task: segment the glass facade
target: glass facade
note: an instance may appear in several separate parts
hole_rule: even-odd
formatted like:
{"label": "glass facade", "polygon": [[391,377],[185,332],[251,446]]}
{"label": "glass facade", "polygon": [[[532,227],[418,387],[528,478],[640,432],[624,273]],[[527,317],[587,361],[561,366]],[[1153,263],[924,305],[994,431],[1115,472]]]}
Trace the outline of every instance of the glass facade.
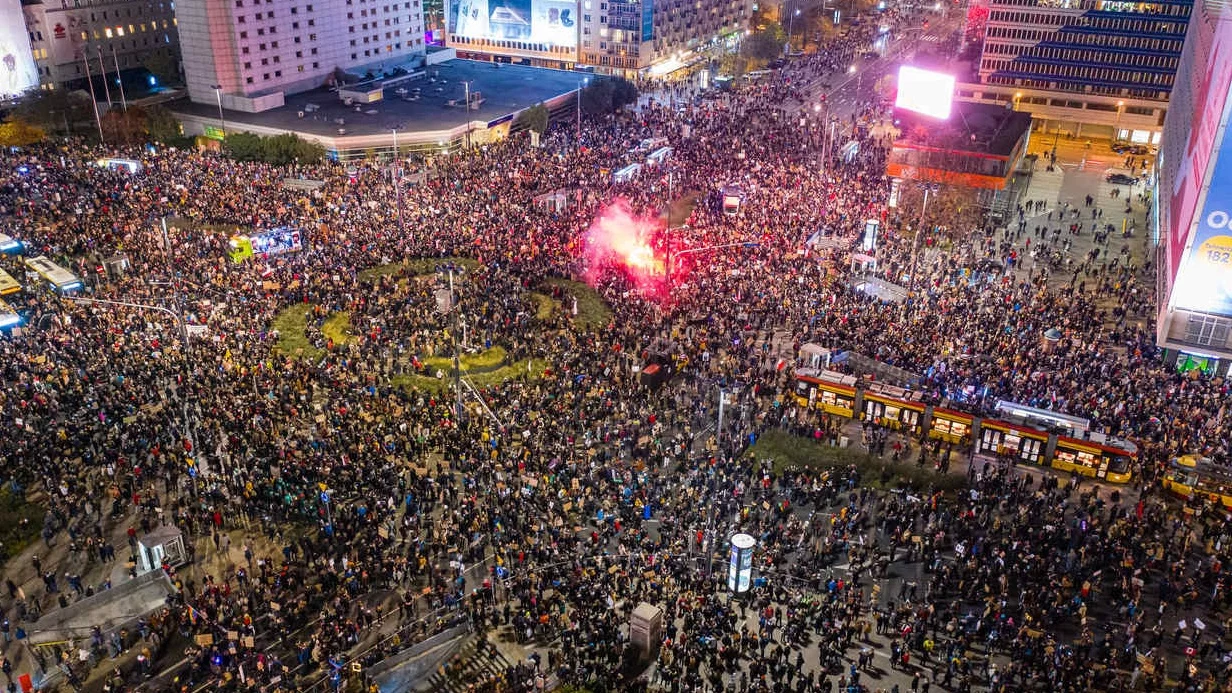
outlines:
{"label": "glass facade", "polygon": [[1172,89],[1193,0],[1181,0],[1151,3],[1093,0],[994,0],[991,6],[980,70],[981,81],[989,84],[1165,101]]}

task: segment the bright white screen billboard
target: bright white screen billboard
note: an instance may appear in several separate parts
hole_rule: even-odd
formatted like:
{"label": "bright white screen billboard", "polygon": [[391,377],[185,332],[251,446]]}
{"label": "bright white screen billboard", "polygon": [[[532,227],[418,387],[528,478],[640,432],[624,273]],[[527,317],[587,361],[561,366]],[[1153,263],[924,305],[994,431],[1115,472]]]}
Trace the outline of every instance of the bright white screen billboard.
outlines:
{"label": "bright white screen billboard", "polygon": [[17,95],[39,84],[38,76],[21,7],[20,0],[0,0],[0,96],[10,96]]}
{"label": "bright white screen billboard", "polygon": [[915,112],[938,119],[947,119],[950,115],[955,85],[955,76],[904,65],[899,70],[895,107]]}
{"label": "bright white screen billboard", "polygon": [[548,50],[549,46],[576,47],[578,27],[578,3],[574,0],[449,0],[448,5],[448,28],[450,36],[527,44],[523,46],[510,46],[529,50]]}

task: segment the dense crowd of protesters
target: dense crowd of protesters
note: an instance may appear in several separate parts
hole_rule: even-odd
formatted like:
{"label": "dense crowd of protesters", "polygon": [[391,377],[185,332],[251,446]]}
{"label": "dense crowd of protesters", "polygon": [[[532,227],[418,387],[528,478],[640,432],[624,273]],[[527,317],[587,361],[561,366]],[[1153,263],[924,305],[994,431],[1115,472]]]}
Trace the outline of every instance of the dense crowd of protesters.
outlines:
{"label": "dense crowd of protesters", "polygon": [[[64,566],[10,565],[5,628],[26,628],[41,614],[109,586],[80,578],[115,559],[117,531],[136,537],[165,521],[224,550],[242,525],[244,560],[174,576],[178,597],[132,630],[93,633],[70,649],[31,652],[75,684],[98,662],[136,648],[137,670],[105,676],[108,690],[135,690],[173,639],[189,661],[176,684],[289,690],[345,676],[351,658],[392,618],[422,637],[462,614],[480,629],[508,626],[523,643],[555,643],[548,655],[482,684],[489,690],[531,690],[548,676],[600,690],[858,691],[875,689],[876,656],[911,674],[913,690],[1120,690],[1171,683],[1195,692],[1226,681],[1226,559],[1204,549],[1221,535],[1223,517],[1203,512],[1182,523],[1163,503],[1154,480],[1170,454],[1226,454],[1221,381],[1177,375],[1162,364],[1149,327],[1152,288],[1128,261],[1094,255],[1073,266],[1048,262],[1070,221],[1051,217],[1036,233],[1040,262],[1001,281],[967,282],[960,270],[1018,260],[1025,227],[928,230],[925,242],[947,247],[921,263],[923,297],[907,309],[850,289],[846,255],[811,247],[814,233],[852,243],[869,217],[886,219],[877,273],[898,282],[911,266],[913,236],[885,210],[884,143],[844,122],[863,154],[843,162],[822,118],[783,107],[809,98],[783,77],[676,109],[651,104],[634,115],[551,132],[540,149],[517,137],[473,151],[418,158],[407,164],[425,174],[397,196],[387,163],[277,167],[170,149],[142,154],[81,146],[32,148],[0,155],[0,209],[7,232],[87,278],[86,296],[131,304],[81,304],[30,288],[14,300],[26,323],[0,340],[0,460],[11,491],[40,491],[48,506],[42,545],[72,544]],[[976,411],[1001,398],[1089,418],[1108,433],[1136,439],[1143,450],[1133,489],[1100,489],[972,459],[967,490],[955,497],[925,486],[900,495],[871,491],[855,470],[780,470],[741,457],[749,442],[771,427],[812,435],[841,423],[794,404],[790,368],[778,369],[770,348],[774,333],[872,355],[918,374],[927,397]],[[620,268],[600,268],[598,289],[614,313],[607,324],[586,325],[572,315],[570,290],[544,280],[597,274],[582,264],[581,239],[594,216],[617,196],[651,217],[669,202],[669,189],[699,195],[686,221],[651,240],[680,259],[655,291],[639,291]],[[729,600],[709,563],[735,529],[758,537],[759,584],[751,599]],[[458,345],[473,352],[500,349],[519,375],[456,398],[445,369]],[[664,607],[668,625],[652,676],[628,668],[627,614],[642,600]],[[236,263],[226,253],[232,229],[301,228],[304,250]],[[668,138],[672,160],[628,182],[613,183],[610,172],[646,155],[630,151],[647,137]],[[280,351],[272,320],[291,305],[306,305],[309,354]],[[654,354],[672,364],[673,378],[660,389],[643,385],[637,373]],[[93,165],[107,154],[141,156],[136,175]],[[718,386],[740,389],[721,430],[714,429]],[[340,311],[349,315],[350,337],[335,343],[321,326]],[[745,193],[739,213],[723,213],[720,189],[734,184]],[[843,61],[823,55],[790,74],[820,76]],[[882,595],[883,578],[901,568],[923,576]],[[437,258],[372,278],[360,271],[419,258]],[[564,210],[535,203],[538,195],[572,190]],[[118,252],[130,262],[122,276],[95,271]],[[284,186],[286,177],[323,180],[311,194]],[[1037,348],[1048,328],[1063,334],[1052,350]],[[440,311],[439,291],[453,285],[453,310]],[[143,306],[159,306],[182,316],[188,329]],[[532,291],[551,298],[557,310],[541,312]],[[894,641],[875,654],[872,629]]]}

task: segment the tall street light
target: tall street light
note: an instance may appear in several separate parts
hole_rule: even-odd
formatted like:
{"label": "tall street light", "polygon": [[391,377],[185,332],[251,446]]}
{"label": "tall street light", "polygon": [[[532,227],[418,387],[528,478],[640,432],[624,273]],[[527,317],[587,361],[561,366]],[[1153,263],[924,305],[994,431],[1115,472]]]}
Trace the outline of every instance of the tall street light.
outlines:
{"label": "tall street light", "polygon": [[795,17],[800,16],[801,10],[797,7],[792,13],[789,18],[789,25],[787,35],[787,41],[784,47],[784,53],[785,55],[789,53],[791,46],[791,42],[793,31]]}
{"label": "tall street light", "polygon": [[401,191],[401,164],[398,147],[397,136],[398,131],[396,127],[391,128],[393,136],[393,179],[395,190],[399,230],[405,232],[405,226],[403,214],[403,207]]}
{"label": "tall street light", "polygon": [[576,127],[576,133],[577,147],[580,151],[581,143],[581,110],[583,88],[588,84],[588,78],[580,78],[578,83],[577,98]]}
{"label": "tall street light", "polygon": [[[188,381],[192,379],[190,339],[186,324],[178,311],[162,306],[104,299],[63,296],[62,300],[82,305],[126,308],[163,313],[169,316],[174,320],[183,341],[184,364]],[[186,434],[192,447],[192,457],[198,476],[206,474],[207,470],[203,457],[203,451],[199,446],[195,420],[189,415],[187,397],[181,397],[181,413]],[[197,483],[194,478],[194,490]]]}
{"label": "tall street light", "polygon": [[226,127],[221,98],[221,94],[222,86],[219,84],[214,84],[209,86],[215,91],[220,122],[220,126],[222,130],[222,139],[225,140],[226,132]]}
{"label": "tall street light", "polygon": [[[909,293],[914,298],[917,285],[917,270],[920,240],[930,193],[935,197],[940,188],[938,183],[924,183],[922,187],[924,196],[913,240],[911,266],[909,278]],[[913,301],[912,308],[914,312],[917,301]]]}

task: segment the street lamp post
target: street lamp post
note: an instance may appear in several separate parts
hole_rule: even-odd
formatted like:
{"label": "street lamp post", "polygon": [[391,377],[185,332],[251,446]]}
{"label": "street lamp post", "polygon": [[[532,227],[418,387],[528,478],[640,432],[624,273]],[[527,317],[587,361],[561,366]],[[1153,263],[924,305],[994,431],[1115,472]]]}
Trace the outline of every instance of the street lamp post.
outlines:
{"label": "street lamp post", "polygon": [[577,147],[580,151],[581,143],[581,115],[582,93],[584,88],[588,82],[588,78],[580,78],[578,83],[577,96],[576,125],[576,139]]}
{"label": "street lamp post", "polygon": [[[935,196],[940,187],[938,183],[929,184],[925,183],[923,187],[924,196],[913,240],[911,266],[909,280],[909,294],[914,298],[917,285],[917,270],[920,240],[930,193]],[[913,311],[915,305],[913,299]]]}
{"label": "street lamp post", "polygon": [[222,135],[222,139],[225,140],[226,132],[226,128],[221,97],[222,86],[219,84],[214,84],[210,86],[215,91]]}
{"label": "street lamp post", "polygon": [[784,47],[784,55],[788,54],[790,50],[795,17],[800,15],[801,11],[797,6],[791,14],[789,18],[789,25],[787,35],[787,40]]}
{"label": "street lamp post", "polygon": [[463,82],[465,90],[466,133],[466,145],[468,149],[472,146],[471,138],[471,123],[469,115],[471,109],[470,86],[470,81]]}
{"label": "street lamp post", "polygon": [[760,246],[760,242],[733,242],[688,249],[668,254],[667,261],[667,276],[669,287],[669,291],[671,289],[672,275],[675,263],[675,259],[682,256],[700,253],[715,250],[736,247],[756,247]]}
{"label": "street lamp post", "polygon": [[405,231],[405,226],[403,214],[403,207],[401,191],[401,164],[399,154],[397,139],[397,127],[392,128],[394,156],[393,155],[395,193],[397,209],[399,229],[401,231]]}
{"label": "street lamp post", "polygon": [[[64,296],[62,300],[83,305],[97,305],[139,309],[137,310],[159,312],[170,316],[175,322],[183,341],[184,362],[187,378],[191,380],[191,351],[187,326],[179,312],[163,306],[105,299]],[[191,444],[198,475],[207,474],[207,468],[204,462],[202,451],[198,444],[196,422],[189,416],[187,398],[181,398],[182,419]]]}

